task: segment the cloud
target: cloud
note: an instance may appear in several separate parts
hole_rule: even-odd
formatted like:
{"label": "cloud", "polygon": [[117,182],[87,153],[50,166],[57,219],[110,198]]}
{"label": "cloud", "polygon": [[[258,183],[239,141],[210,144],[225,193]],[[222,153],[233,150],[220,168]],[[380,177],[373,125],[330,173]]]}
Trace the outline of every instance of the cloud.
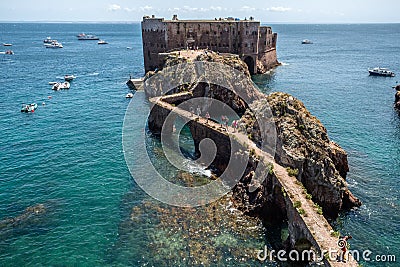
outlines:
{"label": "cloud", "polygon": [[292,10],[292,8],[279,6],[277,7],[270,7],[265,9],[266,11],[275,12],[287,12]]}
{"label": "cloud", "polygon": [[224,9],[222,7],[218,6],[211,6],[209,9],[209,10],[214,11],[221,11]]}
{"label": "cloud", "polygon": [[256,8],[248,6],[243,6],[238,10],[248,12],[253,12],[257,9]]}
{"label": "cloud", "polygon": [[147,6],[139,7],[140,12],[141,11],[149,11],[155,9],[151,6],[145,5]]}
{"label": "cloud", "polygon": [[131,12],[137,11],[137,9],[135,8],[129,8],[125,7],[124,10],[124,11]]}
{"label": "cloud", "polygon": [[208,7],[196,7],[184,6],[182,7],[176,7],[168,8],[167,11],[172,12],[180,12],[184,13],[191,12],[201,12],[218,11],[225,11],[229,10],[227,8],[223,8],[220,6],[211,6],[207,8]]}
{"label": "cloud", "polygon": [[108,10],[111,11],[116,11],[121,10],[121,6],[120,6],[116,4],[111,4],[110,6],[109,4]]}

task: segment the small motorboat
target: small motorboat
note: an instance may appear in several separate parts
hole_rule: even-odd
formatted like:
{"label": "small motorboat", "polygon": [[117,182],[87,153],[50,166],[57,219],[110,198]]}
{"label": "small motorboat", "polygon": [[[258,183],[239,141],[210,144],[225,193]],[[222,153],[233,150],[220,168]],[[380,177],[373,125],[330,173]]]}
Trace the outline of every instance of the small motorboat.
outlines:
{"label": "small motorboat", "polygon": [[386,68],[374,67],[376,68],[372,68],[368,69],[370,75],[373,76],[377,76],[394,77],[395,75],[395,73]]}
{"label": "small motorboat", "polygon": [[58,91],[62,89],[69,89],[70,87],[70,83],[66,81],[64,82],[58,82],[52,86],[52,90]]}
{"label": "small motorboat", "polygon": [[82,34],[77,35],[78,40],[99,40],[100,38],[94,35],[90,34],[80,33]]}
{"label": "small motorboat", "polygon": [[76,77],[73,75],[68,75],[68,74],[64,76],[64,80],[69,82],[70,81],[74,80]]}
{"label": "small motorboat", "polygon": [[126,96],[126,98],[133,98],[134,94],[133,96],[133,93],[129,92]]}
{"label": "small motorboat", "polygon": [[53,42],[49,44],[47,43],[44,44],[46,48],[63,48],[63,47],[62,43],[60,43],[56,41]]}
{"label": "small motorboat", "polygon": [[48,37],[42,41],[45,43],[50,44],[54,42],[57,42],[57,40],[50,38],[52,37]]}
{"label": "small motorboat", "polygon": [[25,112],[26,113],[30,112],[34,112],[37,108],[38,107],[36,103],[31,103],[33,104],[23,104],[21,108],[21,112]]}
{"label": "small motorboat", "polygon": [[103,40],[99,40],[98,43],[100,45],[107,44],[109,43]]}
{"label": "small motorboat", "polygon": [[6,50],[5,53],[7,55],[12,55],[15,53],[11,50]]}
{"label": "small motorboat", "polygon": [[305,44],[313,44],[313,42],[307,39],[305,39],[300,43]]}
{"label": "small motorboat", "polygon": [[2,45],[8,47],[13,45],[10,43],[2,43],[4,44]]}
{"label": "small motorboat", "polygon": [[50,82],[47,84],[52,85],[54,85],[58,83],[59,82]]}

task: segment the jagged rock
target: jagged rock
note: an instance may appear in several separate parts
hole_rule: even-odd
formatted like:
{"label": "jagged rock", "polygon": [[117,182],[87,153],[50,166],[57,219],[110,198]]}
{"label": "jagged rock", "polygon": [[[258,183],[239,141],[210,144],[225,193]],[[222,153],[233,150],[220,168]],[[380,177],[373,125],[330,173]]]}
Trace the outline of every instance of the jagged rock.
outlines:
{"label": "jagged rock", "polygon": [[397,92],[396,90],[395,99],[395,108],[399,110],[400,110],[400,85],[397,85],[396,88]]}
{"label": "jagged rock", "polygon": [[248,110],[240,121],[247,126],[246,131],[256,144],[261,144],[259,127],[254,118],[254,112],[266,105],[269,105],[275,120],[277,135],[277,139],[275,159],[281,165],[298,170],[297,179],[303,183],[309,193],[313,195],[313,200],[317,202],[323,207],[324,213],[330,216],[335,217],[342,208],[350,208],[361,205],[360,201],[352,195],[347,186],[345,179],[346,175],[349,170],[346,152],[337,144],[329,140],[326,129],[318,119],[310,114],[302,102],[287,94],[283,93],[273,93],[251,105],[252,111]]}
{"label": "jagged rock", "polygon": [[[193,91],[194,97],[211,97],[222,101],[238,111],[247,109],[247,104],[256,99],[261,99],[264,95],[254,87],[251,78],[247,65],[236,55],[224,54],[208,51],[197,52],[192,55],[191,53],[183,55],[175,56],[178,51],[174,54],[166,58],[163,69],[156,72],[148,72],[145,77],[145,81],[144,88],[147,96],[151,97],[163,95],[163,90],[170,88],[169,93],[177,93],[189,91]],[[199,77],[204,76],[203,70],[195,64],[197,62],[208,62],[221,63],[215,66],[214,74],[208,77],[212,77],[211,83],[199,82]],[[230,66],[233,70],[228,72],[221,73],[220,65]],[[240,91],[240,97],[232,91]],[[171,72],[161,70],[170,69],[173,67]]]}
{"label": "jagged rock", "polygon": [[348,163],[347,154],[344,149],[340,147],[336,142],[330,141],[329,145],[330,147],[329,154],[330,152],[329,156],[332,160],[336,168],[339,172],[340,176],[341,175],[345,180],[348,172],[349,172],[349,168]]}

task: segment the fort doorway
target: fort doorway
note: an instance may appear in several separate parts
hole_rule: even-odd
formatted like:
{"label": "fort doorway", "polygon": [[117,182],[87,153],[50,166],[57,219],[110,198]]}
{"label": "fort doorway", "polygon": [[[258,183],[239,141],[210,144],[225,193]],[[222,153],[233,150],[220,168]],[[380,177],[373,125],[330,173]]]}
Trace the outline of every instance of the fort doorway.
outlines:
{"label": "fort doorway", "polygon": [[248,67],[250,74],[255,74],[254,61],[252,57],[250,56],[246,56],[248,57],[245,57],[244,61]]}

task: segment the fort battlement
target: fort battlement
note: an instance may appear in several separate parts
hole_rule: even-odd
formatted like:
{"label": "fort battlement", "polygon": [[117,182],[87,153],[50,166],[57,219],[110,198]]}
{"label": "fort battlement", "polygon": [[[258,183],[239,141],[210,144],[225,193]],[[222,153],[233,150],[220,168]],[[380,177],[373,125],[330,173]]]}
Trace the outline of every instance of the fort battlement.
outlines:
{"label": "fort battlement", "polygon": [[279,64],[277,60],[276,51],[277,34],[272,32],[272,28],[268,26],[261,26],[259,21],[255,21],[253,18],[242,20],[232,18],[208,20],[179,20],[175,14],[172,20],[166,20],[162,18],[144,16],[141,24],[142,28],[143,51],[145,72],[161,68],[164,62],[165,53],[176,50],[189,49],[208,49],[216,52],[237,54],[247,65],[251,74],[264,73]]}

